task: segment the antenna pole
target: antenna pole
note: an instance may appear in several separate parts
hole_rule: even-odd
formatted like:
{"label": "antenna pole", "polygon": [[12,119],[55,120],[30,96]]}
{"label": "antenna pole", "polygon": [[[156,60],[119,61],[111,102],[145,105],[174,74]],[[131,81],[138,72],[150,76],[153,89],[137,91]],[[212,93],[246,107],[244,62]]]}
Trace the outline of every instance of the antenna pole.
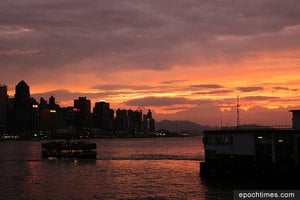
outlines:
{"label": "antenna pole", "polygon": [[222,115],[222,111],[221,109],[220,116],[220,120],[221,130],[223,128],[223,124]]}
{"label": "antenna pole", "polygon": [[236,104],[237,110],[237,130],[240,125],[240,120],[239,117],[240,119],[239,112],[239,106],[240,108],[239,101],[239,95],[237,95],[237,106]]}

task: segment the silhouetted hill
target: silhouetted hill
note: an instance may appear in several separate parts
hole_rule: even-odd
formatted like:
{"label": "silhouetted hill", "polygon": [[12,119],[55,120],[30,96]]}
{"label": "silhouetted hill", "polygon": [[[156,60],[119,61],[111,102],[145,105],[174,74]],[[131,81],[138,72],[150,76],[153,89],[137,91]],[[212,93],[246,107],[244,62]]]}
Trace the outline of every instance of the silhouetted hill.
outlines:
{"label": "silhouetted hill", "polygon": [[212,129],[215,127],[207,126],[203,126],[193,122],[189,121],[177,121],[163,120],[159,122],[156,122],[155,126],[156,130],[163,129],[167,130],[171,132],[187,131],[193,135],[202,135],[202,133],[203,131]]}

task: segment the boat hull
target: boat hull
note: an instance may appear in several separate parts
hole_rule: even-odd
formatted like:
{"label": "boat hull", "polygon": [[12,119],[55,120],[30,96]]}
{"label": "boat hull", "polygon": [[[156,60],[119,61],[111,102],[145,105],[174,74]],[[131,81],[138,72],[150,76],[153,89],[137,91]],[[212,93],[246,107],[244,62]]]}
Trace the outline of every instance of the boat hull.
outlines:
{"label": "boat hull", "polygon": [[97,151],[92,149],[96,149],[96,145],[95,143],[91,143],[77,142],[72,143],[66,142],[68,143],[60,142],[52,142],[48,143],[43,143],[42,146],[42,156],[47,158],[48,157],[70,158],[96,158],[97,154]]}

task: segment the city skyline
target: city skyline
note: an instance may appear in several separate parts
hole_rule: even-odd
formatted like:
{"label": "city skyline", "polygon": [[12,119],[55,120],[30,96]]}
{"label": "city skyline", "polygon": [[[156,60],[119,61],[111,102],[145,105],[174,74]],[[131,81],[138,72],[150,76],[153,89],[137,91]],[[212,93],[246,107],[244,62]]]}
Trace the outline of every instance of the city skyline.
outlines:
{"label": "city skyline", "polygon": [[164,119],[177,120],[189,120],[205,125],[220,125],[220,120],[225,125],[235,125],[236,98],[239,94],[241,107],[241,123],[253,123],[265,125],[280,125],[291,124],[289,109],[299,109],[299,93],[300,77],[299,72],[300,34],[300,3],[296,1],[187,1],[174,0],[171,5],[169,1],[108,1],[79,1],[39,2],[31,0],[13,2],[1,1],[0,39],[1,43],[0,52],[1,63],[0,76],[1,84],[7,85],[9,95],[13,97],[15,84],[24,79],[31,87],[31,95],[36,98],[55,96],[61,106],[71,106],[76,98],[86,96],[94,103],[101,99],[110,102],[112,108],[135,109],[139,107],[144,110],[151,109],[155,118],[159,121]]}
{"label": "city skyline", "polygon": [[49,101],[45,100],[42,96],[38,102],[30,93],[30,87],[23,79],[15,87],[15,93],[13,98],[9,98],[7,94],[7,86],[0,84],[0,133],[4,135],[8,133],[19,133],[19,137],[26,138],[31,137],[35,134],[46,132],[48,137],[58,137],[65,134],[70,134],[74,137],[79,134],[84,134],[80,137],[98,137],[100,133],[105,134],[115,134],[115,136],[136,136],[138,135],[149,136],[155,132],[155,122],[150,109],[147,114],[143,114],[143,110],[131,110],[119,109],[115,111],[110,108],[110,103],[103,101],[96,102],[92,112],[91,101],[85,97],[79,97],[73,100],[73,106],[65,107],[61,107],[56,101],[54,96],[49,97]]}

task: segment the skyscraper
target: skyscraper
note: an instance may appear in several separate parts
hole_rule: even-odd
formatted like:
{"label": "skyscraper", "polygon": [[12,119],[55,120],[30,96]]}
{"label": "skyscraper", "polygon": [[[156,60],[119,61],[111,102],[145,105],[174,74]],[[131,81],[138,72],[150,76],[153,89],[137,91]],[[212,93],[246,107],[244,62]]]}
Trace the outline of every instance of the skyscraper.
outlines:
{"label": "skyscraper", "polygon": [[28,85],[22,79],[16,86],[15,97],[14,97],[13,120],[12,126],[11,128],[15,131],[19,131],[23,132],[25,131],[32,130],[33,128],[33,113],[31,100],[30,95],[30,90]]}
{"label": "skyscraper", "polygon": [[115,125],[116,130],[119,131],[128,131],[128,117],[127,110],[122,110],[118,109],[116,112]]}
{"label": "skyscraper", "polygon": [[152,132],[152,133],[155,132],[155,123],[153,118],[152,117],[152,113],[150,109],[149,109],[147,114],[144,114],[143,117],[143,132],[146,134],[148,134]]}
{"label": "skyscraper", "polygon": [[147,115],[146,114],[147,127],[147,131],[150,132],[155,132],[155,122],[153,118],[152,117],[152,113],[150,109],[149,108]]}
{"label": "skyscraper", "polygon": [[52,95],[49,99],[49,109],[53,110],[52,109],[54,110],[56,106],[55,99]]}
{"label": "skyscraper", "polygon": [[79,97],[78,99],[74,100],[74,108],[78,110],[78,119],[77,123],[79,127],[89,127],[91,126],[90,122],[91,114],[90,109],[91,111],[91,101],[87,99],[85,98],[87,97]]}
{"label": "skyscraper", "polygon": [[110,107],[109,103],[108,103],[101,101],[95,103],[94,112],[95,126],[105,131],[110,131],[113,129],[114,113],[114,112]]}
{"label": "skyscraper", "polygon": [[43,98],[41,96],[40,101],[39,109],[40,108],[42,110],[49,108],[48,107],[47,101]]}
{"label": "skyscraper", "polygon": [[14,106],[15,110],[31,110],[32,107],[30,97],[30,90],[28,85],[22,80],[16,85],[15,89]]}
{"label": "skyscraper", "polygon": [[0,85],[0,134],[5,133],[6,133],[7,129],[7,115],[8,103],[7,86],[5,85]]}
{"label": "skyscraper", "polygon": [[129,120],[128,127],[129,130],[127,131],[132,134],[140,134],[138,133],[142,132],[142,110],[139,110],[135,111],[129,110],[128,113],[128,122]]}

